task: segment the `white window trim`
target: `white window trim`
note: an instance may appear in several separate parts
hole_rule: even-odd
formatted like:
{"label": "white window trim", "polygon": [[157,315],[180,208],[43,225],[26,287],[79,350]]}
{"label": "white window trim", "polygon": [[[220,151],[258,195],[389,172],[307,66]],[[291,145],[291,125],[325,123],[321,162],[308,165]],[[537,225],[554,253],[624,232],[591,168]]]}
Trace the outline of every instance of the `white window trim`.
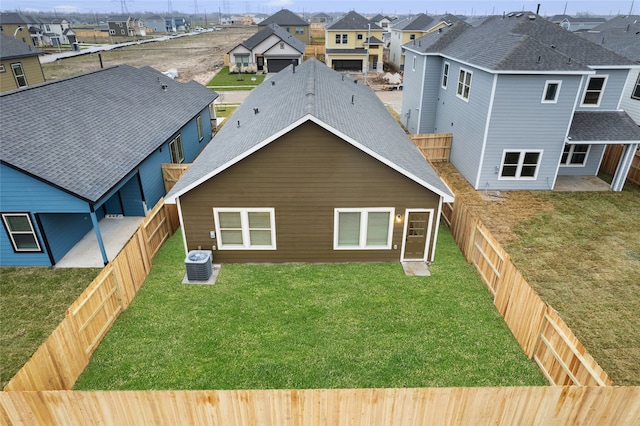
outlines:
{"label": "white window trim", "polygon": [[[218,250],[276,250],[275,208],[213,208],[217,245]],[[253,246],[250,244],[250,240],[248,220],[248,213],[252,212],[266,212],[270,213],[270,222],[271,240],[272,244],[268,246],[264,245],[257,246]],[[241,219],[241,226],[243,245],[233,244],[223,245],[221,237],[220,225],[218,214],[221,212],[239,212]]]}
{"label": "white window trim", "polygon": [[456,96],[466,102],[469,102],[470,93],[470,89],[472,84],[473,78],[473,72],[464,68],[460,68],[458,72],[458,86],[459,86],[461,82],[460,77],[460,72],[465,72],[465,77],[468,73],[471,77],[469,84],[469,95],[466,97],[464,97],[464,90],[466,77],[462,79],[462,93],[458,93],[458,87],[456,87]]}
{"label": "white window trim", "polygon": [[[600,106],[606,87],[608,79],[608,75],[597,74],[589,76],[584,87],[584,91],[582,96],[581,107],[590,108],[596,108]],[[587,89],[592,78],[605,78],[599,95],[597,104],[585,104],[584,102],[586,98],[587,94]]]}
{"label": "white window trim", "polygon": [[[639,74],[637,79],[635,85],[632,86],[631,96],[630,97],[635,100],[640,100],[640,74]],[[635,93],[638,92],[638,96],[634,96],[634,92]]]}
{"label": "white window trim", "polygon": [[[544,150],[536,149],[504,149],[502,155],[501,163],[498,172],[498,180],[537,180],[537,176],[539,172]],[[503,177],[502,172],[506,155],[506,153],[516,153],[516,152],[521,154],[518,163],[516,172],[516,176],[510,177]],[[533,177],[524,177],[520,176],[521,174],[524,158],[527,153],[539,153],[538,160],[536,167],[535,173]]]}
{"label": "white window trim", "polygon": [[[386,207],[382,208],[334,208],[334,250],[387,250],[391,249],[392,245],[393,230],[394,226],[395,208],[389,208]],[[338,246],[339,220],[339,213],[343,213],[345,212],[357,212],[361,213],[360,222],[359,244],[356,246]],[[367,233],[368,215],[371,212],[389,212],[389,226],[387,238],[387,245],[381,246],[366,246]]]}
{"label": "white window trim", "polygon": [[[587,163],[587,162],[591,148],[591,144],[569,144],[570,148],[569,152],[567,156],[566,162],[562,162],[559,164],[563,167],[584,167]],[[571,158],[574,153],[574,150],[577,145],[587,145],[588,147],[586,152],[584,153],[585,155],[584,159],[582,163],[571,163],[569,162]],[[564,147],[562,152],[561,156],[564,155]]]}
{"label": "white window trim", "polygon": [[[173,139],[169,142],[169,149],[170,157],[171,161],[175,164],[180,164],[184,162],[184,150],[183,148],[181,134],[179,134]],[[179,140],[179,145],[181,158],[177,159],[180,161],[176,161],[173,157],[173,152],[172,145],[174,145],[178,143]]]}
{"label": "white window trim", "polygon": [[[15,82],[18,88],[24,87],[28,87],[28,82],[26,73],[23,66],[21,62],[17,62],[15,63],[11,63],[11,67]],[[24,85],[21,85],[18,80],[21,77],[24,81]],[[19,69],[21,73],[20,77],[16,72],[17,69]]]}
{"label": "white window trim", "polygon": [[[38,236],[34,229],[30,214],[28,213],[3,213],[2,218],[6,230],[13,247],[14,252],[18,253],[21,252],[42,252]],[[10,216],[23,216],[27,218],[31,231],[11,231],[7,218]],[[18,248],[14,238],[14,234],[28,234],[33,235],[37,247],[28,249]]]}
{"label": "white window trim", "polygon": [[[548,103],[553,104],[557,103],[558,100],[562,82],[561,80],[547,80],[545,83],[544,89],[542,94],[541,103]],[[558,86],[555,94],[555,98],[552,100],[545,100],[548,89],[551,84],[557,84]]]}
{"label": "white window trim", "polygon": [[203,126],[202,117],[203,116],[199,115],[198,116],[196,119],[197,128],[198,134],[198,140],[201,141],[204,139],[204,130]]}
{"label": "white window trim", "polygon": [[448,85],[448,81],[451,67],[449,62],[444,62],[441,83],[441,87],[445,89],[447,89]]}

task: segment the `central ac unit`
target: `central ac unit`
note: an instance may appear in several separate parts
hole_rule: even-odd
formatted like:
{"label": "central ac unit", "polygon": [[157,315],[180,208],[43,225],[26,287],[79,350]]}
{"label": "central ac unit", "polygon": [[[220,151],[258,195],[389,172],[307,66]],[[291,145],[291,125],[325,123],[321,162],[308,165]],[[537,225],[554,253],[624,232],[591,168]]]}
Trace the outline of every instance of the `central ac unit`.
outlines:
{"label": "central ac unit", "polygon": [[188,281],[208,281],[212,274],[212,252],[207,250],[193,250],[188,253],[185,262],[187,276]]}

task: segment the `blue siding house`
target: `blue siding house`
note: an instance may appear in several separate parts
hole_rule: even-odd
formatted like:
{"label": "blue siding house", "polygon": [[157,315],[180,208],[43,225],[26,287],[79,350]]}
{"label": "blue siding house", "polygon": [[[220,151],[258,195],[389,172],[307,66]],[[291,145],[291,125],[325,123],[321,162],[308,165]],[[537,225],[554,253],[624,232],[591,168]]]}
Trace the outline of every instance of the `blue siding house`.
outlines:
{"label": "blue siding house", "polygon": [[218,95],[195,82],[182,83],[175,81],[148,67],[138,69],[127,65],[121,65],[69,78],[0,94],[0,216],[3,230],[0,234],[0,266],[53,266],[88,232],[95,232],[104,264],[108,261],[98,223],[107,216],[144,216],[165,194],[161,163],[191,162],[211,139],[212,132],[210,107]]}
{"label": "blue siding house", "polygon": [[607,144],[622,144],[626,146],[611,186],[612,190],[621,190],[640,139],[640,129],[620,106],[628,75],[637,66],[635,62],[578,36],[530,12],[520,12],[488,18],[476,28],[458,21],[404,45],[405,62],[404,87],[401,120],[410,133],[453,133],[450,161],[476,190],[548,190],[554,188],[558,176],[593,176],[597,174]]}

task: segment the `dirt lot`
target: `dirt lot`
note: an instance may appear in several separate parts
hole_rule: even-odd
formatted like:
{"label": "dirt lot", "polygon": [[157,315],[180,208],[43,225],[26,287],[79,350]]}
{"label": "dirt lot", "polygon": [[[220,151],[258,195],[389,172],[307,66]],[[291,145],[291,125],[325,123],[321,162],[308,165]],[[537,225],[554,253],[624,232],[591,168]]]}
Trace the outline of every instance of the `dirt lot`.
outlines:
{"label": "dirt lot", "polygon": [[[150,66],[157,70],[162,72],[174,69],[178,71],[177,81],[185,81],[194,80],[202,84],[206,84],[224,64],[224,57],[226,53],[242,41],[257,32],[257,27],[241,27],[237,28],[226,28],[221,31],[207,32],[196,35],[172,38],[165,41],[149,43],[101,52],[103,66],[107,67],[120,64],[127,64],[137,67]],[[43,70],[47,81],[68,77],[82,73],[100,69],[100,59],[97,53],[93,53],[61,60],[48,64],[43,64]]]}

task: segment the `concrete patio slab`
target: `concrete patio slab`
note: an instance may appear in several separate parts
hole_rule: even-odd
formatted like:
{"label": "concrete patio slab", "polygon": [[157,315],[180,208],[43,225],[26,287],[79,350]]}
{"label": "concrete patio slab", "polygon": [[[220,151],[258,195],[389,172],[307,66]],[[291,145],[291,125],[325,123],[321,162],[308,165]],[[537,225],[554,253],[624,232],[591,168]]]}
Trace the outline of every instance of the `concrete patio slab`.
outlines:
{"label": "concrete patio slab", "polygon": [[[99,227],[107,255],[109,261],[113,260],[116,256],[135,233],[145,217],[137,216],[122,216],[120,217],[110,217],[102,219],[99,223]],[[91,229],[60,261],[56,263],[55,267],[60,268],[103,268],[104,264],[97,240],[95,231]]]}
{"label": "concrete patio slab", "polygon": [[610,185],[596,176],[558,176],[553,190],[563,192],[571,192],[604,191],[610,191]]}
{"label": "concrete patio slab", "polygon": [[405,274],[409,276],[430,276],[430,272],[429,267],[427,263],[423,261],[403,261],[401,263],[403,267]]}

